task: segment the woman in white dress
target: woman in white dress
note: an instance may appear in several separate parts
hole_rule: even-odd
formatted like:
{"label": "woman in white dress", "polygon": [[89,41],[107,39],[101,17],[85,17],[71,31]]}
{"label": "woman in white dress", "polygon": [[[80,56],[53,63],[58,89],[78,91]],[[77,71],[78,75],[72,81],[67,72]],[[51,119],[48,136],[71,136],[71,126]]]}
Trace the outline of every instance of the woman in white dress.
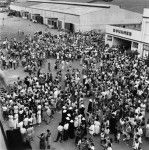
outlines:
{"label": "woman in white dress", "polygon": [[34,112],[32,115],[33,121],[33,125],[36,125],[37,123],[36,114]]}
{"label": "woman in white dress", "polygon": [[41,123],[41,110],[38,110],[37,115],[37,122],[39,126]]}
{"label": "woman in white dress", "polygon": [[9,128],[12,129],[14,128],[14,124],[13,115],[11,113],[8,117],[9,119],[8,124],[9,122]]}
{"label": "woman in white dress", "polygon": [[13,121],[13,128],[16,129],[18,124],[18,121],[17,116],[14,116]]}
{"label": "woman in white dress", "polygon": [[22,121],[18,123],[18,128],[20,128],[20,131],[23,127],[23,121]]}
{"label": "woman in white dress", "polygon": [[100,132],[100,125],[101,125],[99,121],[100,120],[96,120],[94,121],[95,129],[94,130],[96,135],[98,135]]}
{"label": "woman in white dress", "polygon": [[26,115],[23,121],[25,127],[27,127],[28,123],[28,116]]}
{"label": "woman in white dress", "polygon": [[93,136],[95,132],[94,128],[95,130],[95,124],[94,126],[93,122],[89,128],[89,132],[91,136]]}
{"label": "woman in white dress", "polygon": [[14,113],[14,117],[16,121],[16,125],[18,126],[18,121],[19,117],[17,112],[15,115]]}
{"label": "woman in white dress", "polygon": [[25,128],[23,127],[21,128],[20,129],[20,133],[21,131],[22,138],[25,143],[26,140],[27,132]]}

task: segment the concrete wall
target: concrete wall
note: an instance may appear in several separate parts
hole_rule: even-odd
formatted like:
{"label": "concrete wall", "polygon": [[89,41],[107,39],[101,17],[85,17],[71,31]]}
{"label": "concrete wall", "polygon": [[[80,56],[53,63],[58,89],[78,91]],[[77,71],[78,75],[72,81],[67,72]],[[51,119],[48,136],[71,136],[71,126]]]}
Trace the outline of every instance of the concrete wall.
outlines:
{"label": "concrete wall", "polygon": [[[44,19],[45,20],[47,20],[47,18],[58,18],[59,21],[62,21],[62,27],[64,30],[64,24],[67,23],[71,23],[75,25],[75,31],[79,31],[80,20],[80,16],[66,14],[55,12],[47,11],[43,11],[43,14],[42,12]],[[47,22],[47,21],[44,21],[46,22]]]}
{"label": "concrete wall", "polygon": [[[134,40],[142,42],[140,41],[142,41],[141,36],[142,32],[140,31],[129,29],[119,27],[107,25],[106,28],[106,33],[107,33],[117,36],[121,37],[125,39]],[[131,34],[127,34],[116,32],[114,31],[122,31],[126,33],[130,32],[129,33]]]}
{"label": "concrete wall", "polygon": [[149,8],[147,9],[148,8],[144,9],[143,17],[142,24],[142,40],[147,43],[149,43]]}
{"label": "concrete wall", "polygon": [[[110,48],[111,47],[113,46],[113,36],[106,34],[105,37],[105,44],[108,44]],[[108,39],[108,35],[109,36],[112,38],[110,42]]]}

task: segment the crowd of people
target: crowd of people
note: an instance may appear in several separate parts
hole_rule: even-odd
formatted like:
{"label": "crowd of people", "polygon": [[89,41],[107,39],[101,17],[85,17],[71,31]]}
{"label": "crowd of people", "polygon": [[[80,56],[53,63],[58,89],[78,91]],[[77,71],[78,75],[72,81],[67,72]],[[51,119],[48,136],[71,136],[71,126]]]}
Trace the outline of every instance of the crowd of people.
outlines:
{"label": "crowd of people", "polygon": [[[101,146],[106,150],[112,150],[112,143],[114,142],[118,143],[122,141],[124,142],[135,150],[141,150],[143,136],[149,137],[149,120],[147,126],[145,123],[146,102],[148,97],[149,80],[148,79],[148,69],[144,61],[136,55],[134,56],[127,55],[126,50],[122,48],[110,48],[104,45],[103,38],[104,38],[103,34],[94,32],[69,34],[52,35],[49,33],[42,33],[35,33],[33,37],[27,36],[24,41],[18,43],[15,39],[11,41],[5,41],[1,48],[1,63],[2,69],[13,68],[15,69],[20,66],[29,73],[23,80],[18,79],[10,90],[7,91],[2,100],[3,115],[6,120],[7,118],[10,129],[20,128],[21,133],[24,141],[32,141],[34,137],[34,129],[35,125],[40,125],[42,121],[49,124],[55,112],[61,110],[62,112],[62,117],[57,129],[58,133],[55,142],[62,142],[70,139],[74,139],[77,148],[81,150],[95,150],[94,136],[99,136]],[[40,137],[40,150],[50,146],[51,143],[46,138],[46,136],[43,132]],[[50,58],[56,58],[55,67],[48,63],[48,73],[41,72],[42,67]],[[78,61],[79,67],[77,68],[73,66],[73,61]],[[48,138],[52,132],[47,131]],[[54,69],[57,75],[54,75],[52,71]],[[45,144],[47,140],[49,144]]]}

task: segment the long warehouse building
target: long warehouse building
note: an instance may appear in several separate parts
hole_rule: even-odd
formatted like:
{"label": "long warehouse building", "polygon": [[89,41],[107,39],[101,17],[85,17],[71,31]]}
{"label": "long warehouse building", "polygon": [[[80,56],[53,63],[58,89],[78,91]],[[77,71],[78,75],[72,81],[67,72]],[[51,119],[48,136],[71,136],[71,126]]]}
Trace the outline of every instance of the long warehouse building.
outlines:
{"label": "long warehouse building", "polygon": [[137,24],[141,24],[142,18],[142,14],[137,13],[122,9],[118,6],[105,4],[101,4],[81,3],[56,1],[44,0],[29,0],[25,2],[17,2],[13,3],[10,5],[10,9],[19,12],[22,17],[33,21],[37,21],[41,23],[45,24],[54,28],[61,29],[65,29],[72,32],[77,32],[81,31],[82,32],[97,29],[105,30],[105,28],[107,24],[112,25],[117,25],[126,24],[130,25]]}

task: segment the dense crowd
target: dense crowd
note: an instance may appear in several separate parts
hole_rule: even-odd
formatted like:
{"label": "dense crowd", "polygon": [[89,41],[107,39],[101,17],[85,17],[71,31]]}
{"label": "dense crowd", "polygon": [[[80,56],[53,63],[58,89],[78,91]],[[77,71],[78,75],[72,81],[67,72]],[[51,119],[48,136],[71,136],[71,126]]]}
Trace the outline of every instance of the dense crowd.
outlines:
{"label": "dense crowd", "polygon": [[[22,66],[29,74],[25,79],[21,80],[19,79],[14,83],[13,88],[6,93],[2,101],[3,114],[5,119],[8,119],[9,127],[12,129],[20,128],[22,135],[24,141],[32,141],[34,137],[34,128],[36,124],[40,125],[43,120],[48,124],[49,124],[55,112],[62,109],[62,118],[57,129],[59,130],[55,142],[61,142],[69,139],[75,139],[76,146],[81,150],[85,149],[90,150],[94,150],[95,148],[93,137],[95,136],[99,136],[101,144],[105,150],[112,150],[112,144],[114,141],[118,143],[124,141],[135,150],[141,149],[143,136],[149,137],[149,122],[145,126],[145,119],[146,101],[148,97],[148,71],[144,61],[136,55],[133,57],[127,55],[125,49],[114,48],[110,48],[104,45],[103,38],[103,34],[94,32],[84,33],[52,35],[49,33],[36,33],[33,37],[27,36],[23,42],[11,41],[6,40],[1,49],[1,65],[3,69],[12,68],[16,69],[17,67]],[[39,138],[40,140],[40,149],[45,149],[47,144],[48,148],[51,144],[50,131],[47,131],[47,134],[42,133]],[[46,62],[47,60],[52,58],[56,58],[55,66],[51,66],[49,62],[48,67],[49,73],[40,72],[42,67]],[[73,63],[76,59],[79,63],[79,68],[73,67]],[[56,76],[50,71],[54,69],[56,72]],[[86,138],[88,133],[91,138]],[[85,105],[89,99],[89,104]]]}

